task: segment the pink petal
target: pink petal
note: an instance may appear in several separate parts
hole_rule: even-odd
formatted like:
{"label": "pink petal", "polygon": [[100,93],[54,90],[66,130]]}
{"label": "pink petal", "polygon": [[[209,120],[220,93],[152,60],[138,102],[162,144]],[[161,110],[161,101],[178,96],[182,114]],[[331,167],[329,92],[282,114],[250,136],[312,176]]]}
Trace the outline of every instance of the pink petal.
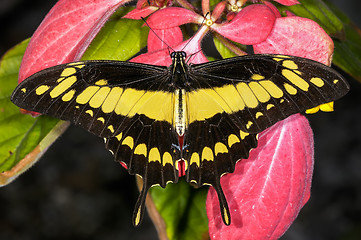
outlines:
{"label": "pink petal", "polygon": [[228,3],[224,1],[219,3],[218,3],[214,9],[213,10],[211,15],[211,19],[214,21],[215,21],[221,16],[224,11],[225,8],[227,4]]}
{"label": "pink petal", "polygon": [[264,5],[257,4],[253,4],[242,9],[233,19],[230,23],[222,24],[214,24],[210,27],[220,34],[227,38],[242,44],[251,45],[265,41],[272,29],[275,21],[276,17],[272,10],[268,6]]}
{"label": "pink petal", "polygon": [[150,16],[147,21],[150,27],[154,29],[164,29],[171,28],[185,24],[190,23],[199,23],[203,21],[203,17],[194,12],[183,8],[175,7],[170,7],[162,9],[161,9]]}
{"label": "pink petal", "polygon": [[265,1],[264,4],[270,8],[273,12],[277,18],[281,17],[281,15],[279,11],[276,6],[275,6],[271,3],[267,1]]}
{"label": "pink petal", "polygon": [[19,74],[19,83],[27,77],[45,68],[80,59],[87,47],[108,18],[119,6],[130,0],[60,0],[50,11],[47,15],[34,34],[24,55]]}
{"label": "pink petal", "polygon": [[[185,51],[188,57],[188,62],[193,63],[200,63],[207,62],[207,59],[201,50],[200,41],[208,31],[208,27],[204,26],[203,25],[193,37],[175,46],[172,46],[171,50],[178,51]],[[151,64],[155,65],[168,66],[172,63],[169,52],[170,50],[167,48],[156,51],[146,53],[138,56],[132,59],[131,58],[131,62],[135,62],[142,63]]]}
{"label": "pink petal", "polygon": [[158,30],[154,29],[153,31],[149,31],[148,40],[148,52],[152,52],[157,50],[166,48],[169,46],[180,44],[183,40],[183,35],[181,30],[178,26],[173,28]]}
{"label": "pink petal", "polygon": [[273,0],[283,5],[289,6],[297,4],[301,4],[296,0]]}
{"label": "pink petal", "polygon": [[263,239],[278,239],[288,228],[310,196],[310,187],[313,168],[313,136],[312,131],[306,118],[300,114],[296,114],[274,125],[260,134],[259,147],[251,151],[250,157],[237,163],[235,172],[222,177],[221,181],[231,212],[231,225],[227,226],[223,224],[220,213],[218,199],[215,191],[211,187],[207,199],[207,212],[209,220],[209,231],[211,239],[252,239],[256,240]]}
{"label": "pink petal", "polygon": [[168,66],[171,64],[170,51],[168,48],[164,48],[166,49],[163,49],[155,51],[142,54],[130,60],[130,62],[134,62],[148,64],[164,66]]}
{"label": "pink petal", "polygon": [[315,22],[309,19],[293,16],[289,17],[277,18],[273,29],[270,35],[264,42],[254,45],[254,49],[255,53],[266,53],[285,54],[308,58],[321,62],[329,66],[331,60],[334,46],[332,40],[324,30]]}
{"label": "pink petal", "polygon": [[140,9],[135,9],[127,13],[123,18],[133,19],[138,20],[142,18],[142,17],[144,18],[151,14],[160,8],[152,6],[148,6]]}

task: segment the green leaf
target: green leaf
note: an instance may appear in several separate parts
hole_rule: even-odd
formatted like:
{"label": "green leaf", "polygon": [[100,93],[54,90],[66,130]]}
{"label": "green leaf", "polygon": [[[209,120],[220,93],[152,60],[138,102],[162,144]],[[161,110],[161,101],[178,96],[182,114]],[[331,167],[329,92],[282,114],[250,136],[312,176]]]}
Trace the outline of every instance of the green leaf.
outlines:
{"label": "green leaf", "polygon": [[226,58],[234,57],[238,56],[234,53],[221,42],[221,40],[216,37],[213,38],[215,46],[218,51],[223,58]]}
{"label": "green leaf", "polygon": [[150,193],[158,211],[164,220],[166,225],[166,230],[169,240],[186,240],[190,239],[195,240],[202,239],[206,236],[208,236],[208,222],[205,203],[208,189],[204,187],[197,189],[195,189],[188,184],[182,177],[177,184],[168,184],[166,188],[156,187],[151,188]]}
{"label": "green leaf", "polygon": [[[6,184],[29,167],[36,162],[41,154],[54,140],[50,142],[43,141],[46,136],[56,124],[59,120],[44,116],[36,118],[20,113],[19,108],[10,101],[10,97],[13,90],[17,85],[18,73],[22,57],[29,40],[25,40],[7,52],[3,57],[0,64],[0,147],[0,172],[2,172],[0,178],[0,185]],[[37,147],[36,154],[29,155]],[[28,156],[26,163],[21,161]],[[11,171],[15,166],[19,166],[15,170]],[[49,136],[47,139],[50,140]]]}
{"label": "green leaf", "polygon": [[361,30],[351,22],[351,21],[347,16],[334,6],[328,3],[329,6],[342,21],[344,25],[344,38],[340,39],[335,39],[334,42],[335,46],[335,50],[333,58],[333,63],[339,67],[344,71],[359,81],[361,81]]}
{"label": "green leaf", "polygon": [[136,54],[147,45],[148,28],[144,27],[143,28],[144,22],[140,20],[120,19],[117,14],[110,19],[104,26],[93,41],[81,59],[86,60],[99,60],[103,59],[110,60],[119,60],[123,61],[127,60]]}
{"label": "green leaf", "polygon": [[343,23],[334,13],[323,1],[319,0],[299,0],[300,4],[295,5],[291,6],[283,6],[278,8],[281,10],[288,10],[298,16],[303,17],[314,20],[316,22],[330,35],[338,38],[342,38],[343,32]]}

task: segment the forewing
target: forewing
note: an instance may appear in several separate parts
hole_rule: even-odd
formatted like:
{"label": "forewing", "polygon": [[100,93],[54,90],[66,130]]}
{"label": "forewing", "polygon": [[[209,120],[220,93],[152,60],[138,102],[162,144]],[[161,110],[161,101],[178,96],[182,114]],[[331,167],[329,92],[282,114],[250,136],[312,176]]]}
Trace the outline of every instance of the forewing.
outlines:
{"label": "forewing", "polygon": [[169,122],[172,115],[171,110],[160,112],[161,107],[155,104],[151,109],[144,105],[158,103],[171,104],[171,95],[163,86],[168,77],[166,68],[118,61],[85,61],[55,66],[36,73],[20,83],[13,93],[11,99],[19,107],[69,121],[101,137],[110,137],[118,134],[123,122],[137,114],[143,114],[155,119],[155,115],[161,113],[158,118]]}

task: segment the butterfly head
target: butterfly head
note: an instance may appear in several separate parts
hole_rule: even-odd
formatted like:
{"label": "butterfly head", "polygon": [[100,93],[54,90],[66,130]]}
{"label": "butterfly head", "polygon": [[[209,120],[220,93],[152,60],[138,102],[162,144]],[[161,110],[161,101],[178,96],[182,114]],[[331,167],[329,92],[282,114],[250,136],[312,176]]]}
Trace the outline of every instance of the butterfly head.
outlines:
{"label": "butterfly head", "polygon": [[176,52],[172,52],[170,56],[171,56],[172,60],[172,64],[171,66],[173,74],[181,74],[186,72],[185,65],[186,53],[183,51],[174,51]]}

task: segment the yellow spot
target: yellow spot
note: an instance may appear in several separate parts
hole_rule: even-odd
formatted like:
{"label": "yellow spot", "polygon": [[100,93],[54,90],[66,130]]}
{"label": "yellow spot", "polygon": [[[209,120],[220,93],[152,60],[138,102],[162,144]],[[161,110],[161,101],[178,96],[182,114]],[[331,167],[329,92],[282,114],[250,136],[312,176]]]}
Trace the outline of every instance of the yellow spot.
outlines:
{"label": "yellow spot", "polygon": [[67,67],[69,68],[65,68],[61,74],[61,77],[67,77],[76,73],[76,69],[72,67]]}
{"label": "yellow spot", "polygon": [[164,152],[163,157],[162,156],[163,163],[162,163],[164,167],[166,164],[171,164],[169,165],[173,166],[173,163],[171,154],[168,152]]}
{"label": "yellow spot", "polygon": [[308,91],[309,85],[307,82],[298,75],[292,71],[287,69],[283,69],[282,71],[282,75],[285,77],[295,85],[299,88],[304,91]]}
{"label": "yellow spot", "polygon": [[299,75],[303,75],[301,74],[303,73],[298,70],[293,70],[293,72]]}
{"label": "yellow spot", "polygon": [[113,87],[102,105],[102,111],[105,113],[109,113],[113,111],[114,111],[116,105],[118,101],[121,96],[121,94],[123,91],[123,89],[119,87]]}
{"label": "yellow spot", "polygon": [[77,109],[81,108],[77,105],[74,107]]}
{"label": "yellow spot", "polygon": [[73,97],[75,93],[75,90],[73,89],[67,92],[67,93],[63,95],[62,100],[66,102],[71,100]]}
{"label": "yellow spot", "polygon": [[52,98],[56,98],[57,97],[63,93],[73,85],[77,80],[76,76],[72,76],[65,79],[61,82],[55,87],[53,89],[50,93],[50,95]]}
{"label": "yellow spot", "polygon": [[100,79],[102,80],[97,80],[99,81],[95,82],[95,86],[96,85],[102,86],[107,85],[108,81],[104,79]]}
{"label": "yellow spot", "polygon": [[105,123],[105,119],[103,117],[99,117],[99,118],[96,119],[104,124]]}
{"label": "yellow spot", "polygon": [[258,101],[257,99],[249,87],[246,83],[240,83],[236,85],[238,91],[241,97],[242,97],[244,102],[245,102],[246,106],[250,108],[254,108],[258,106]]}
{"label": "yellow spot", "polygon": [[147,155],[147,148],[145,144],[143,143],[138,145],[137,145],[134,151],[134,154],[143,155],[146,157]]}
{"label": "yellow spot", "polygon": [[229,219],[228,212],[226,208],[223,208],[223,214],[224,220],[226,225],[229,225],[230,224]]}
{"label": "yellow spot", "polygon": [[204,147],[202,153],[202,160],[205,161],[211,161],[215,160],[213,158],[213,154],[212,149],[208,147]]}
{"label": "yellow spot", "polygon": [[81,68],[85,66],[84,63],[85,62],[73,62],[66,65],[69,66],[75,66],[73,67]]}
{"label": "yellow spot", "polygon": [[80,93],[76,99],[76,102],[80,104],[86,104],[91,98],[100,88],[101,87],[95,86],[89,86],[81,93]]}
{"label": "yellow spot", "polygon": [[337,79],[332,82],[335,84],[337,84],[339,80],[338,81]]}
{"label": "yellow spot", "polygon": [[330,112],[334,111],[334,102],[331,102],[327,103],[320,105],[320,110],[324,112]]}
{"label": "yellow spot", "polygon": [[92,110],[88,110],[84,112],[88,114],[91,116],[92,118],[93,116],[94,115]]}
{"label": "yellow spot", "polygon": [[36,89],[36,93],[37,95],[41,95],[45,93],[50,87],[46,85],[42,85],[40,86]]}
{"label": "yellow spot", "polygon": [[24,93],[26,93],[26,88],[22,88],[21,91]]}
{"label": "yellow spot", "polygon": [[215,153],[215,155],[218,155],[220,153],[228,153],[228,149],[227,149],[226,145],[222,144],[224,143],[218,142],[215,145],[214,149]]}
{"label": "yellow spot", "polygon": [[321,78],[315,77],[313,78],[311,78],[310,82],[317,86],[317,87],[321,87],[324,86],[324,82]]}
{"label": "yellow spot", "polygon": [[118,140],[119,142],[122,138],[122,132],[120,133],[119,134],[115,136]]}
{"label": "yellow spot", "polygon": [[195,153],[192,153],[190,160],[190,167],[194,162],[198,168],[200,165],[200,158],[198,153],[197,152],[193,152]]}
{"label": "yellow spot", "polygon": [[[79,69],[83,68],[84,67],[86,66],[84,64],[80,64],[75,66],[75,67]],[[81,63],[83,62],[78,62]]]}
{"label": "yellow spot", "polygon": [[256,120],[257,119],[262,116],[263,116],[263,113],[261,112],[257,112],[255,116],[256,116]]}
{"label": "yellow spot", "polygon": [[58,79],[57,82],[60,82],[64,80],[65,78],[66,77],[62,77]]}
{"label": "yellow spot", "polygon": [[318,106],[310,109],[308,109],[304,112],[307,114],[312,114],[317,113],[320,109],[320,107]]}
{"label": "yellow spot", "polygon": [[276,106],[272,104],[268,104],[266,107],[267,110],[269,110],[274,107]]}
{"label": "yellow spot", "polygon": [[273,97],[275,98],[279,98],[283,96],[283,91],[275,84],[272,81],[268,80],[262,80],[264,81],[260,81],[260,85],[261,84],[263,88],[265,88],[268,93]]}
{"label": "yellow spot", "polygon": [[139,207],[136,215],[135,222],[135,226],[138,226],[140,221],[140,219],[141,207]]}
{"label": "yellow spot", "polygon": [[[187,170],[188,168],[188,162],[186,161],[184,161],[184,169]],[[178,160],[178,162],[180,161],[182,160]]]}
{"label": "yellow spot", "polygon": [[114,129],[113,125],[110,125],[106,128],[109,129],[111,133],[114,133]]}
{"label": "yellow spot", "polygon": [[283,61],[283,59],[279,58],[273,58],[274,61]]}
{"label": "yellow spot", "polygon": [[249,129],[253,124],[253,122],[252,121],[248,121],[247,125],[246,123],[246,128]]}
{"label": "yellow spot", "polygon": [[240,136],[243,141],[245,138],[246,137],[250,134],[246,132],[244,132],[240,130]]}
{"label": "yellow spot", "polygon": [[292,95],[298,94],[297,93],[297,89],[294,88],[294,87],[287,83],[284,83],[284,87],[287,92]]}
{"label": "yellow spot", "polygon": [[287,60],[283,61],[282,65],[287,68],[295,70],[299,69],[298,68],[297,64],[293,61],[291,60]]}
{"label": "yellow spot", "polygon": [[257,82],[251,82],[250,81],[249,86],[259,101],[264,103],[270,100],[270,96],[266,90]]}
{"label": "yellow spot", "polygon": [[153,147],[155,148],[151,148],[151,150],[149,152],[149,162],[155,161],[153,162],[159,162],[160,164],[161,160],[160,153],[158,149],[159,148]]}
{"label": "yellow spot", "polygon": [[284,101],[284,99],[282,99],[281,98],[280,103],[283,103]]}
{"label": "yellow spot", "polygon": [[240,142],[240,140],[236,135],[232,134],[228,136],[228,146],[229,148],[233,145]]}
{"label": "yellow spot", "polygon": [[253,74],[251,77],[251,79],[256,80],[263,80],[265,77],[259,74]]}
{"label": "yellow spot", "polygon": [[275,55],[275,57],[277,57],[284,58],[281,60],[292,58],[290,56],[284,55]]}
{"label": "yellow spot", "polygon": [[134,145],[134,141],[132,137],[128,136],[123,140],[122,145],[126,145],[130,147],[130,149],[133,149]]}
{"label": "yellow spot", "polygon": [[101,87],[94,95],[90,100],[89,103],[90,106],[94,108],[99,108],[103,103],[105,99],[108,95],[110,91],[110,88],[108,87]]}

